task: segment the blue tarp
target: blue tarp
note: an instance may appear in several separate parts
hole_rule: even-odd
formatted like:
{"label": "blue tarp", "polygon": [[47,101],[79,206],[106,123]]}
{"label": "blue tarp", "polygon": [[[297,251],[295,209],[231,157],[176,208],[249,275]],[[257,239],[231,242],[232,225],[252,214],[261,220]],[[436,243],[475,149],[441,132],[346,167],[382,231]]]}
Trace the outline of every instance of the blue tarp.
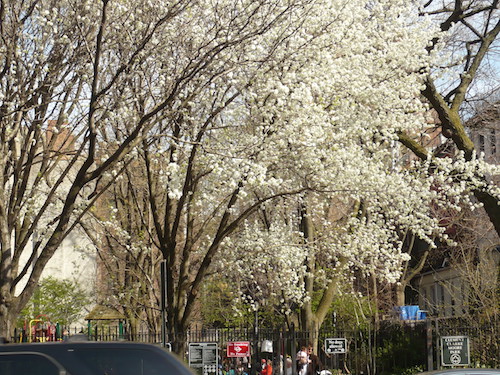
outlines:
{"label": "blue tarp", "polygon": [[395,308],[398,313],[401,320],[425,320],[426,318],[426,312],[420,309],[418,305],[409,305],[405,306],[399,306]]}

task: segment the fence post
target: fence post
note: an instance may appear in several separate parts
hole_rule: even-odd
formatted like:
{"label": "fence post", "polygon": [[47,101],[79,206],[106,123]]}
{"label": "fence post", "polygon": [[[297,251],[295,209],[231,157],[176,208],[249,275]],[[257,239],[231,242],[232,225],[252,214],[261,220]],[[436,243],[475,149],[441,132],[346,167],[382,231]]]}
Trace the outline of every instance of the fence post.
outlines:
{"label": "fence post", "polygon": [[296,344],[295,331],[294,322],[291,322],[290,328],[291,346],[292,366],[292,375],[297,375],[297,367],[295,364],[297,351]]}
{"label": "fence post", "polygon": [[426,336],[427,358],[427,371],[433,371],[433,337],[432,322],[430,318],[426,319]]}
{"label": "fence post", "polygon": [[279,365],[280,370],[279,374],[281,375],[285,375],[286,371],[286,343],[285,332],[285,328],[284,323],[279,333],[279,339],[278,354],[279,352],[278,358],[278,362],[282,361]]}
{"label": "fence post", "polygon": [[441,351],[440,341],[439,322],[438,318],[435,318],[435,330],[436,342],[435,346],[436,360],[436,369],[441,369],[441,362],[440,349]]}
{"label": "fence post", "polygon": [[254,348],[254,350],[251,367],[251,375],[258,375],[259,373],[257,370],[257,366],[261,365],[260,364],[260,357],[259,338],[258,317],[258,310],[256,310],[255,313],[254,336],[253,344]]}
{"label": "fence post", "polygon": [[162,260],[160,266],[161,264],[160,271],[160,282],[161,296],[160,300],[161,316],[161,341],[162,347],[166,347],[167,341],[166,323],[167,313],[167,278],[166,280],[167,272],[167,267],[166,260]]}

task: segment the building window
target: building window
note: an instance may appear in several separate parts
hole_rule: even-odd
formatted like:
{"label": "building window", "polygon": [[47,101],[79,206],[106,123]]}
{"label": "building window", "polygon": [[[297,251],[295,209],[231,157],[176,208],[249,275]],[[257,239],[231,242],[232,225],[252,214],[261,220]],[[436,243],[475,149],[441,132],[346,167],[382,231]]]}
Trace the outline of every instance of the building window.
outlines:
{"label": "building window", "polygon": [[496,134],[495,129],[490,129],[490,150],[492,155],[496,155]]}
{"label": "building window", "polygon": [[484,135],[480,134],[479,137],[479,148],[480,152],[484,152],[485,150],[485,139]]}
{"label": "building window", "polygon": [[461,284],[462,297],[461,295],[461,304],[462,314],[466,314],[468,310],[468,299],[467,295],[468,293],[466,285],[463,281]]}
{"label": "building window", "polygon": [[423,304],[423,309],[426,310],[428,309],[428,303],[427,288],[424,288],[423,291],[423,297],[422,295],[423,302],[422,300]]}
{"label": "building window", "polygon": [[451,312],[452,317],[458,313],[457,308],[457,303],[456,299],[457,291],[456,282],[452,280],[450,283],[450,288],[451,292],[450,296]]}
{"label": "building window", "polygon": [[437,285],[435,284],[431,287],[430,300],[430,308],[432,315],[436,315],[437,311],[436,307],[437,303],[437,289],[436,291]]}
{"label": "building window", "polygon": [[445,293],[444,286],[441,282],[439,285],[438,283],[438,296],[439,300],[438,307],[441,311],[443,313],[446,315],[445,312]]}

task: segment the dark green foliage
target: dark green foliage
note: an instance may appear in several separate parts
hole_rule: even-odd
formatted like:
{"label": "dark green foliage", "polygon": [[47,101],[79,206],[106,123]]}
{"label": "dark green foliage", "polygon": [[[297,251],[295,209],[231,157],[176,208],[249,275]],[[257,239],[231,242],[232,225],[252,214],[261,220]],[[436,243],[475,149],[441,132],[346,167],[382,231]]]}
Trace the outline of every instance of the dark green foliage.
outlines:
{"label": "dark green foliage", "polygon": [[380,375],[407,375],[418,372],[417,369],[423,370],[423,366],[426,362],[426,336],[423,322],[415,326],[400,324],[387,324],[378,331],[378,343],[376,352],[377,366],[380,370]]}
{"label": "dark green foliage", "polygon": [[201,307],[201,315],[203,323],[208,326],[216,328],[243,326],[253,326],[257,318],[258,326],[281,326],[284,322],[284,315],[278,311],[278,307],[270,305],[263,306],[259,306],[258,311],[254,310],[250,303],[246,303],[238,299],[233,287],[229,281],[211,279],[204,285],[204,291],[200,297]]}
{"label": "dark green foliage", "polygon": [[90,296],[79,285],[70,280],[60,280],[53,277],[47,277],[41,281],[35,292],[26,307],[22,310],[20,318],[19,326],[23,325],[24,321],[28,321],[35,318],[41,314],[49,318],[51,322],[63,325],[71,325],[81,318],[85,312],[85,307],[90,304]]}

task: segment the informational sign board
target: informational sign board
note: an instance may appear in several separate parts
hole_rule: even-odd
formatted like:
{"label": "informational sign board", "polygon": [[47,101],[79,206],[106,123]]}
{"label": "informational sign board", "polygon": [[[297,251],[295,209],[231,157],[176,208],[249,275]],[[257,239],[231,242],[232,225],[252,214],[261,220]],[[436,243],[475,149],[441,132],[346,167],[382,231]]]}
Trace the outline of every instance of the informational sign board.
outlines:
{"label": "informational sign board", "polygon": [[273,351],[273,342],[270,340],[263,340],[261,344],[261,352],[265,352],[272,353]]}
{"label": "informational sign board", "polygon": [[250,342],[245,341],[241,342],[242,341],[238,342],[228,342],[227,345],[227,357],[249,357],[250,355]]}
{"label": "informational sign board", "polygon": [[189,367],[199,374],[204,375],[216,374],[218,366],[218,352],[217,343],[190,343],[189,346],[188,356],[189,358]]}
{"label": "informational sign board", "polygon": [[465,336],[445,336],[441,338],[441,362],[442,366],[466,366],[470,365],[469,337]]}
{"label": "informational sign board", "polygon": [[347,340],[344,338],[329,338],[325,339],[325,352],[328,354],[343,354],[347,352]]}

